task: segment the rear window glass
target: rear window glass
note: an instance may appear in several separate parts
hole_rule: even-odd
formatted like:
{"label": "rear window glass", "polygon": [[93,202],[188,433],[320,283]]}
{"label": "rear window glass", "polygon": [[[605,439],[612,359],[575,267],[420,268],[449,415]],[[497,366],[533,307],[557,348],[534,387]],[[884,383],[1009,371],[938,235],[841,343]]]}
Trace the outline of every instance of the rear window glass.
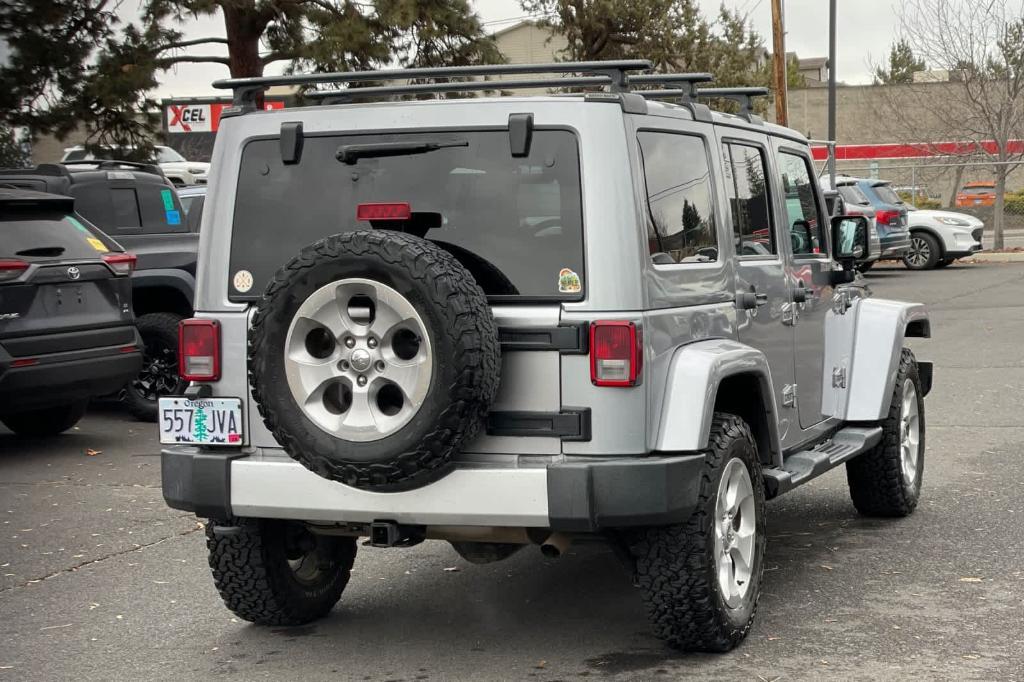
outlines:
{"label": "rear window glass", "polygon": [[[234,210],[230,270],[251,272],[254,285],[245,292],[229,290],[233,300],[257,299],[277,270],[307,245],[328,236],[353,230],[398,229],[426,237],[453,252],[474,275],[487,295],[537,298],[580,299],[584,289],[582,215],[578,153],[575,135],[567,131],[534,130],[529,156],[512,157],[508,131],[489,131],[306,137],[300,164],[283,165],[278,139],[253,140],[244,148]],[[446,146],[431,151],[395,155],[363,154],[350,165],[336,159],[340,146],[362,145],[364,149],[383,143],[439,143]],[[356,220],[357,205],[364,203],[409,203],[414,220],[373,225]]]}
{"label": "rear window glass", "polygon": [[902,200],[890,185],[875,185],[874,190],[881,201],[892,204],[903,204]]}
{"label": "rear window glass", "polygon": [[111,200],[113,211],[113,227],[120,228],[142,227],[142,220],[136,190],[132,188],[111,188]]}
{"label": "rear window glass", "polygon": [[961,190],[961,194],[974,195],[983,195],[990,194],[994,193],[994,188],[990,187],[966,187]]}
{"label": "rear window glass", "polygon": [[870,205],[870,201],[866,194],[858,187],[854,185],[843,185],[838,188],[839,193],[845,202],[860,205]]}
{"label": "rear window glass", "polygon": [[5,209],[0,209],[0,257],[26,260],[71,259],[97,258],[109,251],[121,251],[115,243],[81,217],[63,212],[34,209]]}

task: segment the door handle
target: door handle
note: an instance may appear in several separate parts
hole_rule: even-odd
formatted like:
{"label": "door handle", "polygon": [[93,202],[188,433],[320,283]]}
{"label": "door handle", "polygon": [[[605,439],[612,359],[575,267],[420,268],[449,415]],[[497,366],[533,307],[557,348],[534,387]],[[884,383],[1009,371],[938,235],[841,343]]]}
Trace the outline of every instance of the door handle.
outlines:
{"label": "door handle", "polygon": [[753,309],[767,304],[768,300],[768,294],[752,292],[742,292],[737,295],[737,302],[741,309]]}

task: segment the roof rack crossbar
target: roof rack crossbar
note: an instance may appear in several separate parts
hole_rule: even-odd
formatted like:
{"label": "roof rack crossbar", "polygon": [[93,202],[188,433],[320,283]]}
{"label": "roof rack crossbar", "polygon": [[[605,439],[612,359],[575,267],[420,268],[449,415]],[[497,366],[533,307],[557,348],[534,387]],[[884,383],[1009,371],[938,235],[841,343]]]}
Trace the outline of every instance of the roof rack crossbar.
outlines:
{"label": "roof rack crossbar", "polygon": [[80,160],[72,160],[60,162],[65,166],[93,165],[98,169],[132,168],[153,174],[163,176],[163,171],[157,164],[109,159],[97,159],[91,160],[84,159]]}
{"label": "roof rack crossbar", "polygon": [[473,92],[495,90],[588,87],[599,87],[608,86],[611,82],[606,76],[586,76],[586,77],[488,81],[472,81],[347,88],[340,90],[321,90],[308,93],[306,97],[317,100],[323,100],[327,103],[343,103],[358,99],[399,95],[426,94],[436,94],[456,92]]}
{"label": "roof rack crossbar", "polygon": [[697,96],[701,98],[717,98],[730,100],[736,102],[740,105],[740,114],[748,118],[754,114],[753,105],[753,98],[770,96],[770,90],[765,87],[726,87],[724,88],[706,88],[697,90]]}
{"label": "roof rack crossbar", "polygon": [[301,85],[435,78],[458,78],[529,74],[593,74],[607,77],[612,92],[622,92],[628,89],[627,71],[640,71],[654,68],[650,60],[611,60],[607,61],[566,62],[539,64],[508,64],[426,68],[395,69],[289,75],[227,79],[215,81],[212,87],[220,89],[232,89],[234,93],[234,105],[245,108],[252,105],[257,97],[270,86]]}
{"label": "roof rack crossbar", "polygon": [[[666,73],[648,74],[629,76],[629,85],[682,85],[682,88],[671,88],[678,94],[674,95],[686,101],[695,101],[697,96],[697,84],[706,83],[713,81],[713,75],[709,73]],[[644,95],[644,91],[634,91],[638,94]]]}

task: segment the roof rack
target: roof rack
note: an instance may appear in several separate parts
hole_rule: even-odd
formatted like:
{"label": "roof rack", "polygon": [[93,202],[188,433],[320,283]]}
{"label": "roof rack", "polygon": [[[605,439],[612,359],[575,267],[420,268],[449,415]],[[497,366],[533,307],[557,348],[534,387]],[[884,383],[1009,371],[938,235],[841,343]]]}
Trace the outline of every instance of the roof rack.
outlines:
{"label": "roof rack", "polygon": [[213,88],[233,90],[233,107],[237,107],[240,113],[256,109],[256,100],[271,86],[335,83],[349,83],[430,78],[461,78],[529,74],[592,74],[606,77],[611,92],[623,92],[628,90],[627,71],[640,71],[653,69],[653,63],[648,60],[613,60],[607,61],[569,62],[538,64],[511,64],[377,70],[308,74],[300,74],[218,80],[213,83]]}
{"label": "roof rack", "polygon": [[698,91],[698,97],[705,98],[714,98],[725,99],[737,102],[740,106],[740,115],[750,120],[755,117],[752,100],[756,97],[765,97],[770,95],[770,90],[765,87],[727,87],[725,88],[706,88]]}
{"label": "roof rack", "polygon": [[[633,76],[629,76],[628,81],[630,85],[664,85],[681,84],[686,87],[671,90],[682,100],[692,102],[696,101],[698,91],[696,86],[700,83],[705,83],[713,81],[713,74],[704,72],[694,73],[646,74]],[[635,91],[639,94],[646,96],[646,92],[659,92],[657,91]]]}
{"label": "roof rack", "polygon": [[20,168],[8,168],[0,169],[0,175],[15,176],[23,176],[30,175],[60,177],[66,176],[70,173],[64,167],[58,164],[46,163],[42,163],[34,167]]}
{"label": "roof rack", "polygon": [[129,168],[161,176],[164,176],[163,170],[156,164],[116,160],[105,159],[83,160],[64,161],[61,165],[68,166],[94,166],[99,170],[121,168]]}
{"label": "roof rack", "polygon": [[601,87],[610,85],[612,81],[606,76],[585,76],[541,79],[488,81],[470,81],[348,88],[337,90],[319,90],[307,93],[306,97],[317,100],[322,100],[327,104],[346,103],[356,99],[385,96],[415,94],[425,94],[515,89],[533,89],[579,87]]}

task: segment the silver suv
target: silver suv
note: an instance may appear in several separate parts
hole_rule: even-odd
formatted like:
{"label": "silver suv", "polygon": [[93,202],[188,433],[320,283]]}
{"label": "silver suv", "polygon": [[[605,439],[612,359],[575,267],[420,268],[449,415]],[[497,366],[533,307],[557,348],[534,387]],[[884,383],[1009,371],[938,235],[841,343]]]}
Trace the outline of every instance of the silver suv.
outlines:
{"label": "silver suv", "polygon": [[[348,582],[360,537],[373,547],[407,547],[428,539],[445,540],[474,564],[500,560],[531,544],[553,558],[579,538],[604,539],[624,559],[644,597],[655,632],[673,647],[722,652],[737,645],[749,631],[760,592],[765,542],[765,501],[845,463],[854,506],[864,515],[905,516],[917,506],[924,464],[924,398],[931,385],[931,364],[916,362],[903,339],[930,335],[923,306],[870,298],[851,272],[869,240],[865,218],[827,216],[804,136],[763,121],[750,108],[757,89],[696,90],[709,75],[629,75],[652,67],[644,60],[290,76],[220,82],[235,89],[235,114],[221,120],[202,228],[195,316],[181,325],[181,373],[192,382],[185,396],[161,400],[163,494],[170,505],[206,517],[209,558],[216,585],[231,611],[258,624],[306,623],[331,611]],[[554,96],[331,103],[311,108],[259,111],[258,98],[267,85],[402,80],[402,84],[313,93],[333,101],[494,88],[480,76],[504,76],[507,89],[571,87],[606,91]],[[739,114],[713,113],[700,99],[737,99]],[[561,78],[514,78],[542,72],[562,74]],[[409,85],[410,79],[462,79]]]}

